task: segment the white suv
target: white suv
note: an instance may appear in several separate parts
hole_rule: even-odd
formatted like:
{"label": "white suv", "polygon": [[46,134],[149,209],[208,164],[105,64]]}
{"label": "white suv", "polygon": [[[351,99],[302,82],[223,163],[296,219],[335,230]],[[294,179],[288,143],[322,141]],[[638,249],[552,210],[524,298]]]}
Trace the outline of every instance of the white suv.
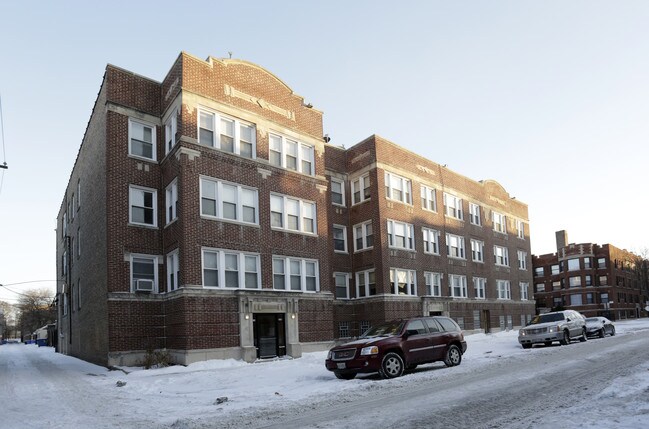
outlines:
{"label": "white suv", "polygon": [[583,342],[587,340],[587,335],[585,319],[580,313],[572,310],[561,311],[541,314],[534,317],[530,323],[525,327],[520,329],[518,339],[523,348],[529,348],[536,344],[542,343],[547,346],[555,341],[559,341],[561,345],[568,345],[571,339],[576,338]]}

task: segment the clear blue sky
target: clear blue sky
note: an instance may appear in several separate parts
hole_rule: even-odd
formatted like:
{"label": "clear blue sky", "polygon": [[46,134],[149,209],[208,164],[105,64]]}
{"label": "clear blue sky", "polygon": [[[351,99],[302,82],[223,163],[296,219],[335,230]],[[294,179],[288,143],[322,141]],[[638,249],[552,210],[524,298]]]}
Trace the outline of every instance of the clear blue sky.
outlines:
{"label": "clear blue sky", "polygon": [[[638,252],[649,247],[647,176],[649,126],[649,1],[572,1],[330,1],[322,2],[282,1],[226,2],[204,1],[0,2],[0,93],[2,101],[7,170],[0,170],[0,284],[54,279],[56,216],[107,62],[161,81],[181,50],[202,58],[210,56],[246,59],[267,68],[324,113],[325,129],[334,143],[348,147],[375,133],[476,180],[495,179],[512,195],[529,205],[533,254],[554,252],[554,231],[566,228],[571,242],[609,243]],[[12,286],[17,292],[40,286],[54,290],[54,281]],[[0,299],[15,301],[16,295],[0,289]]]}

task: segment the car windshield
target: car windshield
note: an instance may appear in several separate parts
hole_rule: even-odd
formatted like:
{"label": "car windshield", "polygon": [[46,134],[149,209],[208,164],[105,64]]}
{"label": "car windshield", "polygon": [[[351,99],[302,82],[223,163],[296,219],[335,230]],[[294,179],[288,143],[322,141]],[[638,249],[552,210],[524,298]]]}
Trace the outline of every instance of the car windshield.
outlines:
{"label": "car windshield", "polygon": [[403,323],[402,321],[394,321],[390,322],[386,322],[386,323],[374,326],[367,330],[360,338],[365,338],[383,336],[391,336],[396,334],[400,332],[402,327]]}
{"label": "car windshield", "polygon": [[551,322],[563,321],[565,316],[561,313],[549,313],[547,314],[543,314],[535,316],[530,323],[531,325],[533,324],[537,324]]}

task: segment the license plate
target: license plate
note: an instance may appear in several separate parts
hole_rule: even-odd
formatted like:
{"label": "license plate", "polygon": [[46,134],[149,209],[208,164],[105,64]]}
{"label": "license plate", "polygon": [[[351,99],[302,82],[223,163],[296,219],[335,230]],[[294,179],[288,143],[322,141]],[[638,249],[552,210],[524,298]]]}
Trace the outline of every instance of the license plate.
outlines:
{"label": "license plate", "polygon": [[346,364],[344,363],[337,363],[337,368],[340,369],[344,369],[346,368]]}

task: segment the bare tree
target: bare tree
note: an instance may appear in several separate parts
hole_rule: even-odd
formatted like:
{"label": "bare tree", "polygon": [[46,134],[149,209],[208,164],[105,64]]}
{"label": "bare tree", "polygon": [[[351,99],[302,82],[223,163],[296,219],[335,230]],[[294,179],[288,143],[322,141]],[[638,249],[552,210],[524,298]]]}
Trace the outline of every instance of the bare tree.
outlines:
{"label": "bare tree", "polygon": [[32,334],[35,330],[48,324],[53,323],[56,319],[56,310],[53,304],[53,298],[47,289],[33,289],[22,294],[17,305],[18,315],[17,319],[22,333],[23,338],[28,335]]}

